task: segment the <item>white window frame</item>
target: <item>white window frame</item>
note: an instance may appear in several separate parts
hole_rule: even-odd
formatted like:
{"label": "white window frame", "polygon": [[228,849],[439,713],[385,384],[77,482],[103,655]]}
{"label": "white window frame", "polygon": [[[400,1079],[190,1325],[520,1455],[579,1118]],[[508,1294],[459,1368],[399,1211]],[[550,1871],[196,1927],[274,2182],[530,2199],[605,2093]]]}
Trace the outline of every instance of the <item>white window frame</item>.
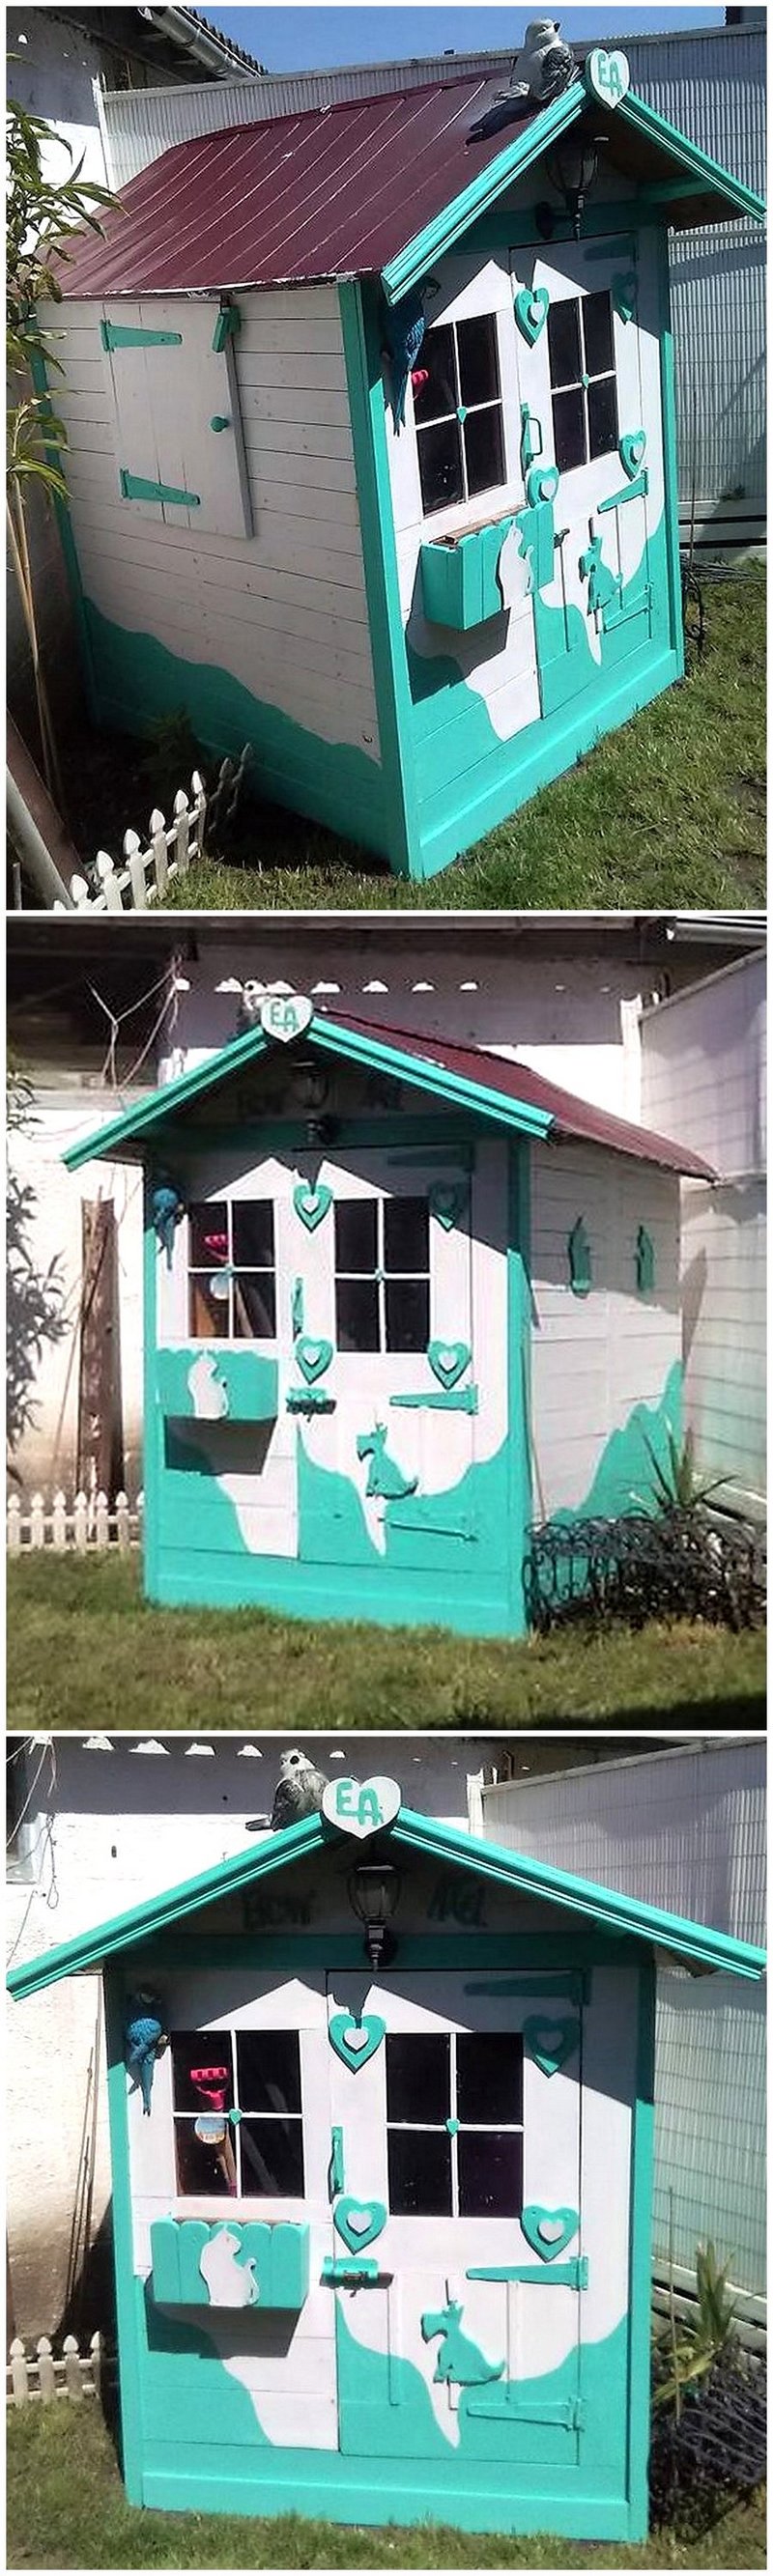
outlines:
{"label": "white window frame", "polygon": [[[400,2220],[414,2214],[417,2218],[446,2216],[467,2218],[469,2213],[460,2213],[459,2199],[458,2141],[460,2135],[515,2136],[524,2139],[523,2096],[523,2042],[521,2033],[508,2031],[481,2034],[452,2030],[442,2035],[449,2039],[449,2081],[450,2111],[442,2121],[402,2121],[386,2118],[387,2145],[386,2164],[388,2190],[389,2184],[389,2138],[392,2133],[449,2135],[451,2158],[451,2211],[393,2212],[390,2205],[389,2214]],[[496,2036],[520,2048],[522,2117],[519,2122],[472,2121],[458,2117],[457,2041],[472,2035]],[[426,2034],[387,2033],[385,2043],[388,2052],[389,2037],[415,2038],[419,2047],[424,2046]],[[459,2124],[448,2132],[448,2119]],[[523,2155],[520,2173],[523,2187]],[[476,2217],[487,2215],[479,2212]]]}
{"label": "white window frame", "polygon": [[[426,1282],[428,1294],[428,1339],[432,1330],[432,1234],[429,1203],[426,1193],[407,1193],[396,1198],[380,1191],[372,1197],[352,1199],[337,1198],[334,1212],[343,1206],[376,1206],[376,1265],[374,1270],[349,1271],[338,1268],[336,1239],[334,1234],[334,1293],[336,1344],[339,1348],[338,1323],[338,1282],[352,1282],[372,1285],[375,1279],[377,1290],[379,1340],[375,1348],[346,1352],[348,1357],[410,1357],[411,1353],[401,1353],[392,1349],[387,1337],[387,1286],[397,1282]],[[385,1210],[388,1205],[404,1205],[413,1203],[425,1205],[427,1214],[427,1269],[400,1271],[386,1267],[386,1229]]]}
{"label": "white window frame", "polygon": [[[251,2030],[242,2025],[200,2033],[202,2062],[221,2051],[224,2060],[227,2046],[230,2050],[232,2108],[241,2112],[241,2119],[232,2123],[228,2110],[222,2115],[230,2134],[236,2172],[236,2199],[259,2202],[279,2199],[303,2203],[307,2196],[304,2129],[303,2058],[299,2032],[288,2025],[284,2027]],[[298,2056],[299,2108],[297,2112],[256,2112],[240,2102],[237,2040],[242,2036],[251,2039],[289,2035],[296,2039]],[[301,2139],[302,2186],[300,2192],[257,2192],[245,2185],[242,2160],[241,2120],[270,2125],[276,2121],[292,2121],[299,2126]],[[174,2135],[175,2195],[179,2201],[199,2203],[207,2195],[200,2189],[186,2191],[178,2180],[176,2139],[178,2126],[183,2122],[193,2124],[203,2116],[210,2116],[204,2110],[179,2111],[175,2103],[173,2042],[186,2034],[172,2030],[170,2034],[172,2120]],[[212,2197],[227,2199],[228,2194],[213,2191]]]}
{"label": "white window frame", "polygon": [[[191,1287],[194,1282],[206,1283],[217,1274],[215,1266],[191,1262],[191,1235],[190,1212],[188,1218],[186,1276],[186,1312],[189,1341],[207,1348],[214,1342],[219,1347],[243,1348],[257,1345],[260,1349],[273,1348],[278,1340],[279,1289],[277,1247],[277,1200],[265,1192],[251,1199],[220,1194],[210,1201],[200,1200],[192,1203],[198,1212],[210,1207],[213,1215],[217,1208],[225,1207],[227,1220],[228,1254],[221,1275],[228,1275],[228,1310],[229,1328],[226,1333],[205,1335],[195,1330],[191,1321]],[[273,1261],[271,1265],[235,1263],[233,1249],[233,1209],[249,1209],[256,1206],[271,1208],[273,1248]],[[272,1280],[274,1291],[274,1330],[271,1334],[237,1333],[234,1328],[234,1291],[236,1279]]]}
{"label": "white window frame", "polygon": [[[447,316],[429,326],[425,338],[430,339],[434,330],[449,329],[452,335],[458,401],[455,410],[419,419],[414,411],[417,452],[417,466],[423,519],[429,527],[448,509],[485,508],[489,494],[505,491],[508,483],[508,469],[505,412],[505,394],[503,385],[497,311],[489,307],[481,312]],[[455,420],[458,425],[463,485],[462,493],[453,503],[443,499],[433,508],[428,508],[424,498],[421,480],[421,447],[425,431]],[[492,327],[495,358],[499,389],[498,394],[484,402],[464,405],[462,401],[458,337],[459,329],[471,322],[489,322]],[[493,410],[499,411],[500,420],[503,472],[500,480],[471,495],[468,488],[467,459],[464,431],[466,419]]]}

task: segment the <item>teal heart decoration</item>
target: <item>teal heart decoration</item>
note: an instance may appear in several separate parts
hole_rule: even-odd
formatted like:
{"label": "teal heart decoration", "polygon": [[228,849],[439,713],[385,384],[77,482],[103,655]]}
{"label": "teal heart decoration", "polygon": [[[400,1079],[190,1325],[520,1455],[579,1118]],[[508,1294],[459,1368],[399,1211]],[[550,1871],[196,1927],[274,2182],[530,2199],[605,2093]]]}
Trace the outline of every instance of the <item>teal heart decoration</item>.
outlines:
{"label": "teal heart decoration", "polygon": [[580,2025],[576,2017],[552,2018],[546,2015],[533,2015],[525,2020],[523,2028],[524,2045],[529,2058],[548,2076],[554,2075],[575,2051],[579,2042]]}
{"label": "teal heart decoration", "polygon": [[438,1183],[432,1186],[429,1192],[429,1204],[431,1212],[445,1230],[450,1232],[467,1209],[469,1193],[467,1183],[449,1184]]}
{"label": "teal heart decoration", "polygon": [[304,1226],[309,1232],[313,1232],[326,1216],[332,1203],[333,1193],[330,1186],[319,1182],[315,1185],[307,1182],[301,1182],[294,1188],[293,1201],[296,1212]]}
{"label": "teal heart decoration", "polygon": [[612,298],[614,309],[625,325],[634,318],[637,306],[638,282],[636,270],[632,268],[615,276],[612,281]]}
{"label": "teal heart decoration", "polygon": [[427,1355],[430,1367],[440,1383],[446,1390],[455,1386],[470,1364],[472,1355],[470,1347],[462,1341],[447,1344],[436,1338],[428,1346]]}
{"label": "teal heart decoration", "polygon": [[382,2232],[386,2222],[387,2213],[385,2205],[376,2201],[362,2203],[352,2196],[348,2195],[336,2203],[333,2215],[334,2227],[342,2238],[350,2253],[356,2254],[371,2245]]}
{"label": "teal heart decoration", "polygon": [[641,467],[646,449],[647,435],[644,429],[622,434],[619,443],[619,452],[625,473],[630,480],[635,479]]}
{"label": "teal heart decoration", "polygon": [[548,2263],[557,2258],[568,2246],[579,2228],[579,2212],[569,2207],[549,2209],[535,2203],[522,2208],[520,2221],[523,2234],[531,2250]]}
{"label": "teal heart decoration", "polygon": [[359,2022],[351,2012],[342,2011],[332,2017],[329,2026],[329,2037],[331,2045],[342,2062],[353,2071],[357,2071],[375,2054],[385,2035],[385,2022],[379,2015],[364,2015]]}
{"label": "teal heart decoration", "polygon": [[303,1336],[295,1342],[294,1357],[306,1381],[310,1386],[328,1370],[334,1354],[332,1342],[325,1339],[315,1340],[307,1336]]}
{"label": "teal heart decoration", "polygon": [[545,286],[537,288],[523,288],[515,295],[514,304],[516,319],[523,336],[532,347],[536,344],[547,318],[550,298]]}

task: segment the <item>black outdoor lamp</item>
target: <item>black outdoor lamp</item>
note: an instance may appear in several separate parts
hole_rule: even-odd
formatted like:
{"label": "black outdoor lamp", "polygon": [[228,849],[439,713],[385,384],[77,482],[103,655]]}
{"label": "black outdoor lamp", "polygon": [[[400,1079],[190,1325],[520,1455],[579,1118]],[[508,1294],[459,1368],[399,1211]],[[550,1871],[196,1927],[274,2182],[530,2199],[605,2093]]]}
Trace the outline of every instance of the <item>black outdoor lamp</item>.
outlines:
{"label": "black outdoor lamp", "polygon": [[397,1942],[389,1926],[396,1909],[401,1889],[401,1873],[392,1862],[371,1857],[369,1861],[357,1864],[348,1879],[347,1886],[350,1905],[365,1929],[364,1951],[373,1970],[387,1966],[397,1953]]}
{"label": "black outdoor lamp", "polygon": [[[580,132],[569,132],[545,158],[545,167],[551,183],[562,200],[570,220],[573,240],[579,241],[582,215],[587,196],[595,183],[601,138],[586,137]],[[545,200],[535,208],[535,219],[542,238],[548,240],[554,235],[557,217],[556,209]]]}

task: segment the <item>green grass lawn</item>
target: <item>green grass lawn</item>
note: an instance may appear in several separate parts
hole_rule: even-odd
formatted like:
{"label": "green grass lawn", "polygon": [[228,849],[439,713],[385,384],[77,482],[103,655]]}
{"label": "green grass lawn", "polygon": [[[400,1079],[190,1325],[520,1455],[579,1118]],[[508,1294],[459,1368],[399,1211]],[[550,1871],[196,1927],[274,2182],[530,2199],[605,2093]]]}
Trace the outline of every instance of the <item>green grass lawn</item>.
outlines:
{"label": "green grass lawn", "polygon": [[8,1725],[18,1731],[99,1725],[152,1728],[397,1727],[412,1728],[616,1723],[725,1725],[765,1723],[765,1637],[682,1623],[595,1634],[586,1628],[524,1641],[465,1639],[439,1628],[382,1628],[363,1623],[307,1623],[256,1611],[160,1610],[142,1601],[139,1557],[56,1558],[41,1551],[8,1566]]}
{"label": "green grass lawn", "polygon": [[765,901],[765,575],[754,562],[726,579],[705,582],[706,642],[702,659],[688,643],[688,675],[443,873],[423,884],[396,879],[363,852],[299,817],[245,802],[225,866],[208,859],[170,887],[166,902],[180,908],[364,907],[393,908],[691,908],[756,907]]}
{"label": "green grass lawn", "polygon": [[574,2544],[547,2536],[523,2540],[467,2535],[428,2522],[408,2529],[343,2527],[290,2515],[269,2519],[142,2512],[125,2503],[113,2447],[96,2401],[63,2401],[45,2410],[34,2404],[10,2419],[8,2434],[8,2492],[7,2565],[12,2568],[321,2568],[369,2568],[637,2567],[749,2569],[765,2565],[765,2517],[762,2497],[723,2512],[707,2531],[693,2535],[662,2528],[645,2546]]}

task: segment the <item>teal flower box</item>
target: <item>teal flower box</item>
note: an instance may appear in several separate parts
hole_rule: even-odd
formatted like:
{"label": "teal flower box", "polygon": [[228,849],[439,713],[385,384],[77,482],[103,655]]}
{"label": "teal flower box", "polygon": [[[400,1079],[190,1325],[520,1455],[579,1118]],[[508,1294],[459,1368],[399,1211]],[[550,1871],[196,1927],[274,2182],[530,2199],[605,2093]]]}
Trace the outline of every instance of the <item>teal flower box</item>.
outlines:
{"label": "teal flower box", "polygon": [[462,631],[472,630],[503,610],[503,600],[497,576],[502,547],[514,523],[512,515],[453,538],[437,539],[421,546],[421,578],[424,613],[428,621]]}
{"label": "teal flower box", "polygon": [[213,2226],[198,2218],[179,2221],[170,2217],[156,2220],[150,2226],[153,2298],[162,2305],[202,2307],[207,2306],[299,2311],[309,2293],[310,2233],[308,2225],[291,2222],[239,2223],[229,2217]]}
{"label": "teal flower box", "polygon": [[157,1402],[164,1416],[174,1419],[233,1422],[258,1422],[275,1418],[278,1410],[278,1361],[250,1348],[237,1350],[216,1342],[158,1351],[156,1357]]}

